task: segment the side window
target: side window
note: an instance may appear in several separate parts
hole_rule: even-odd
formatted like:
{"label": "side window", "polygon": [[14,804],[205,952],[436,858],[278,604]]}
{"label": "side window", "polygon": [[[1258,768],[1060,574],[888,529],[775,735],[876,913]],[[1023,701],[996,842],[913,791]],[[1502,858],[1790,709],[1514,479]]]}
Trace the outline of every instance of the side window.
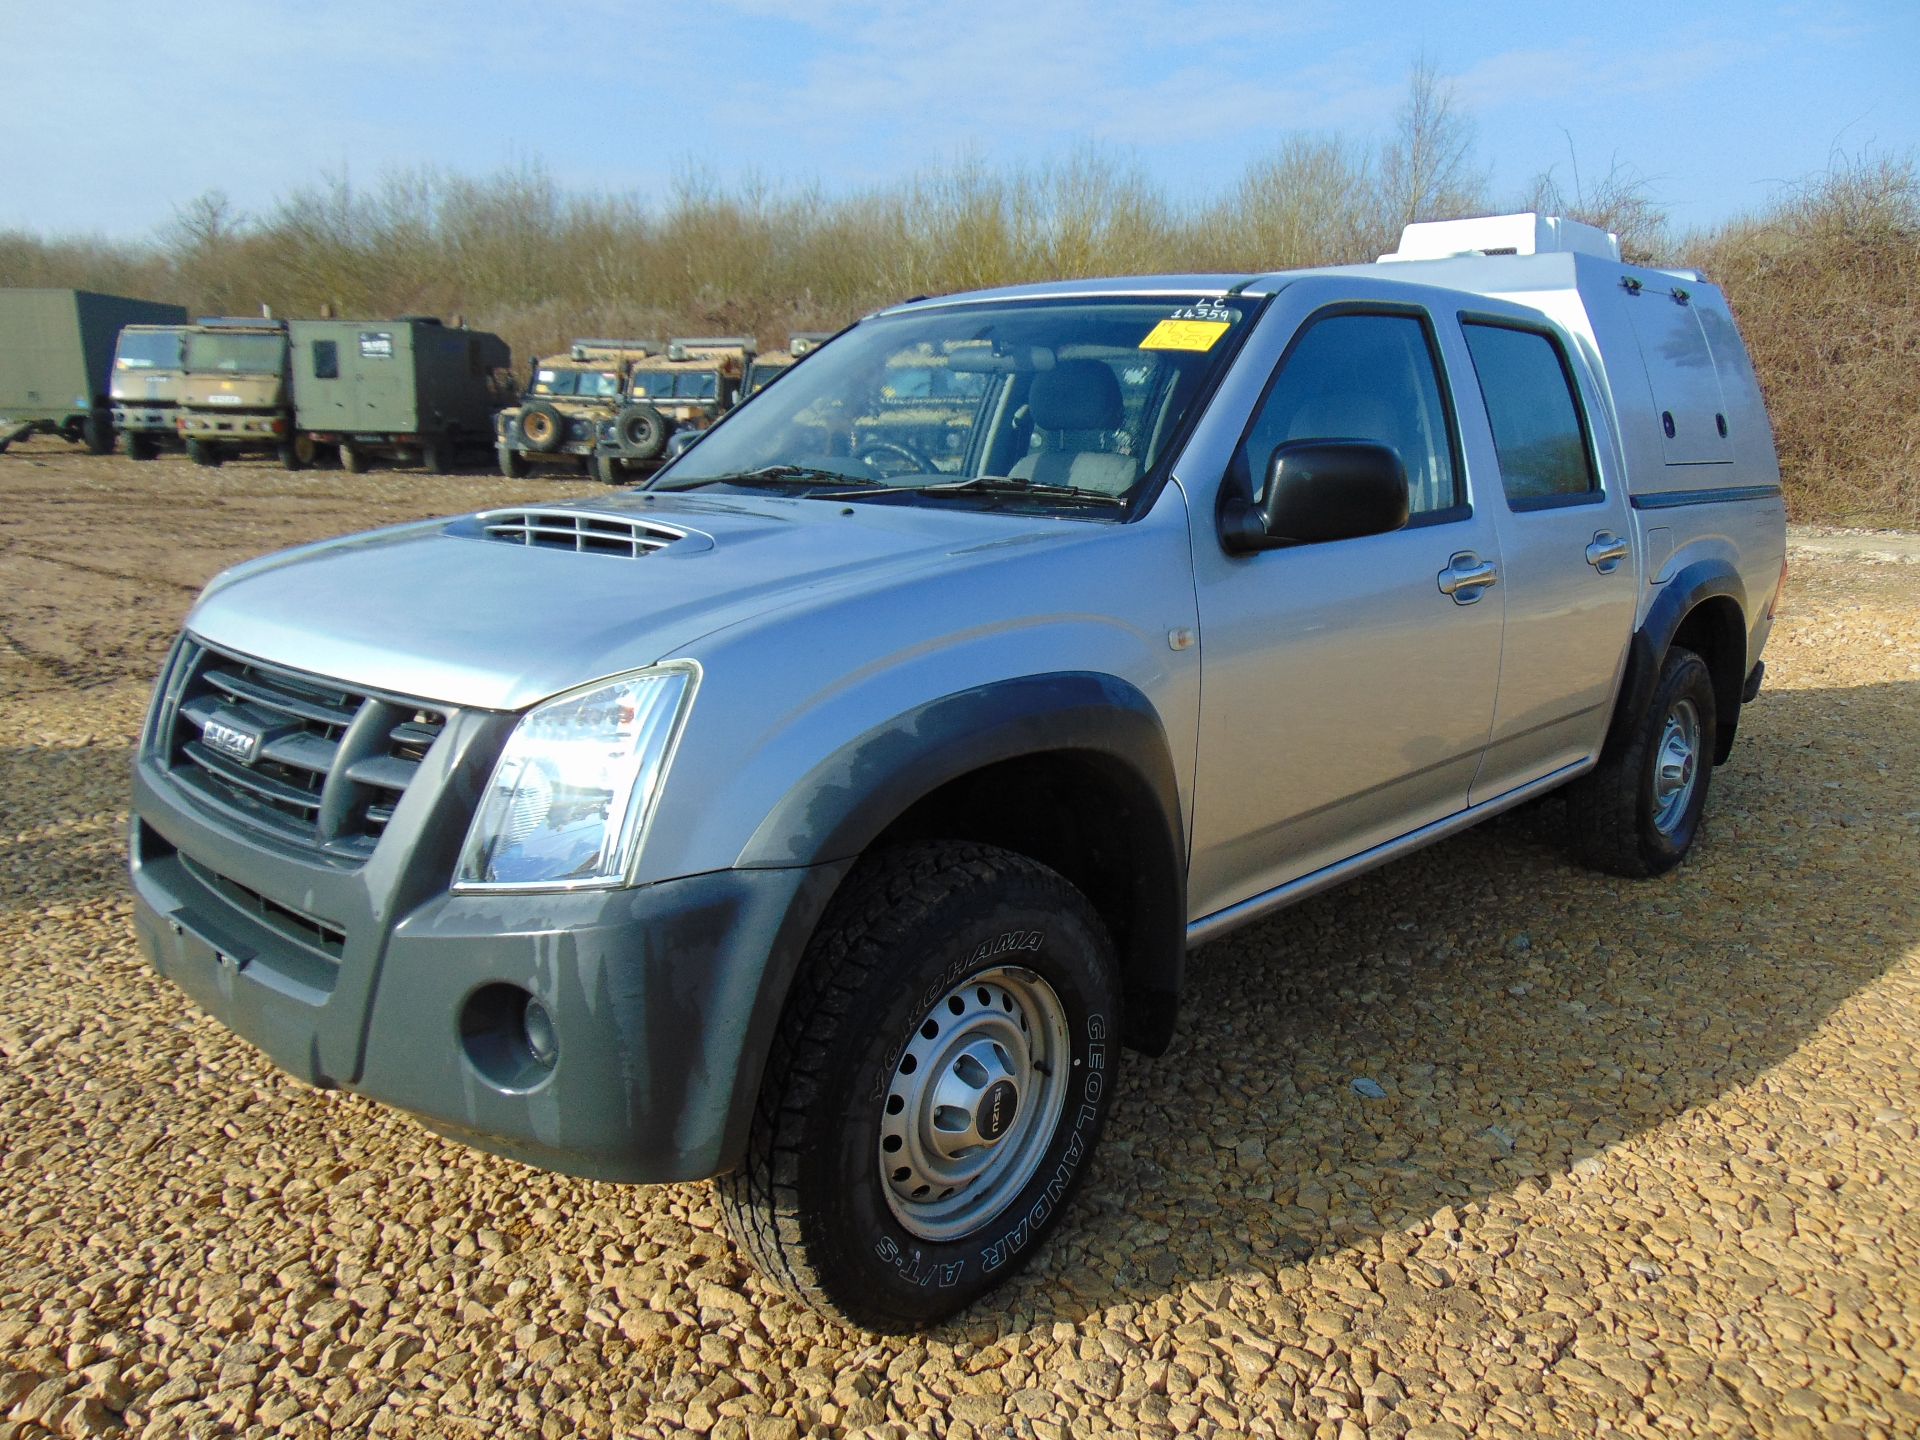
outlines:
{"label": "side window", "polygon": [[338,365],[337,342],[328,340],[317,340],[312,343],[312,360],[313,374],[316,379],[336,379],[339,374]]}
{"label": "side window", "polygon": [[1388,445],[1399,454],[1408,477],[1412,516],[1446,511],[1462,503],[1454,465],[1449,420],[1425,324],[1412,315],[1342,314],[1315,321],[1296,342],[1275,377],[1236,458],[1256,491],[1263,485],[1273,450],[1285,442],[1316,439],[1362,439]]}
{"label": "side window", "polygon": [[1546,333],[1485,323],[1462,322],[1488,415],[1505,493],[1511,508],[1524,509],[1584,498],[1599,491],[1570,369],[1558,342]]}

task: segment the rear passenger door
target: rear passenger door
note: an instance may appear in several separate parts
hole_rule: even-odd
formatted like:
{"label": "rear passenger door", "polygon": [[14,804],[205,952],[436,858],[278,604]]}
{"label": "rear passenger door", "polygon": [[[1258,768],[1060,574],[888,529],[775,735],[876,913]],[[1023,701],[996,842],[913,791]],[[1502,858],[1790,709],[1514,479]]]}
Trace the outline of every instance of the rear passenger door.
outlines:
{"label": "rear passenger door", "polygon": [[1470,797],[1476,804],[1583,760],[1598,749],[1610,718],[1610,705],[1635,620],[1637,589],[1625,479],[1614,448],[1595,418],[1606,415],[1590,370],[1559,331],[1538,317],[1468,312],[1458,318],[1473,372],[1459,383],[1470,466],[1497,474],[1497,482],[1480,485],[1499,530],[1505,608],[1505,640],[1490,744]]}
{"label": "rear passenger door", "polygon": [[1272,449],[1288,441],[1347,438],[1377,441],[1397,450],[1408,472],[1412,515],[1407,528],[1385,534],[1230,556],[1197,524],[1195,560],[1202,639],[1201,739],[1196,772],[1190,899],[1195,918],[1204,917],[1462,810],[1489,734],[1499,669],[1503,601],[1497,535],[1483,500],[1470,494],[1460,453],[1435,316],[1418,303],[1314,304],[1339,282],[1305,281],[1284,291],[1236,364],[1270,374],[1228,455],[1223,483],[1247,495],[1264,482]]}

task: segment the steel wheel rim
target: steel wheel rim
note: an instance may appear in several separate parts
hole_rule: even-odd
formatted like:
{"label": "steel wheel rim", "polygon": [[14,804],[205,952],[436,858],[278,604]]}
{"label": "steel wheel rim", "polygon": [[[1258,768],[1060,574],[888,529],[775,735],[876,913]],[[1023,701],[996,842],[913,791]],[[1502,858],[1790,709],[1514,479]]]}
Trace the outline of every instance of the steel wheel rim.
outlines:
{"label": "steel wheel rim", "polygon": [[1682,698],[1674,702],[1665,719],[1653,766],[1654,825],[1662,834],[1671,835],[1680,825],[1686,813],[1698,780],[1701,725],[1697,709],[1690,700]]}
{"label": "steel wheel rim", "polygon": [[946,991],[919,1019],[896,1063],[881,1108],[877,1156],[884,1195],[895,1218],[915,1236],[933,1242],[963,1236],[1002,1211],[1033,1177],[1055,1133],[1064,1104],[1071,1066],[1065,1006],[1050,984],[1030,969],[995,966]]}

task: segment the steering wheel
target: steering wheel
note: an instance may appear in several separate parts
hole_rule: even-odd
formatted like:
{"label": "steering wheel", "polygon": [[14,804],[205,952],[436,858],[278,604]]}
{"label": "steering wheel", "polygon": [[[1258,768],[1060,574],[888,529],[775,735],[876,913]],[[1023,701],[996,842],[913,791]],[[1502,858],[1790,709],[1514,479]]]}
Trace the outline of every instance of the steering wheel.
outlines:
{"label": "steering wheel", "polygon": [[912,446],[892,441],[870,440],[855,449],[853,457],[865,464],[882,479],[891,479],[910,474],[932,474],[936,470],[931,460]]}

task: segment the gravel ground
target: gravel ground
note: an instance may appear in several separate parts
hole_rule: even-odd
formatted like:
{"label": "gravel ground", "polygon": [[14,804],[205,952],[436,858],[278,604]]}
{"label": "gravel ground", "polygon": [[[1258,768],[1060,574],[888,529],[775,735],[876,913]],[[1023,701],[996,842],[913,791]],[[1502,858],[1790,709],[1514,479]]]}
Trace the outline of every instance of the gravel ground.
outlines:
{"label": "gravel ground", "polygon": [[1600,879],[1563,861],[1548,800],[1199,951],[1181,1037],[1165,1060],[1132,1065],[1078,1213],[999,1306],[916,1340],[841,1332],[758,1283],[725,1239],[707,1186],[631,1190],[553,1177],[456,1147],[358,1098],[302,1089],[148,973],[132,946],[122,872],[124,777],[148,682],[194,587],[221,565],[276,544],[389,519],[577,488],[578,484],[91,461],[37,441],[0,464],[0,1100],[0,1434],[606,1436],[1249,1434],[1444,1437],[1600,1434],[1891,1437],[1920,1434],[1914,1317],[1920,1312],[1920,567],[1798,554],[1762,700],[1746,716],[1734,762],[1715,774],[1704,839],[1691,864],[1651,884]]}

